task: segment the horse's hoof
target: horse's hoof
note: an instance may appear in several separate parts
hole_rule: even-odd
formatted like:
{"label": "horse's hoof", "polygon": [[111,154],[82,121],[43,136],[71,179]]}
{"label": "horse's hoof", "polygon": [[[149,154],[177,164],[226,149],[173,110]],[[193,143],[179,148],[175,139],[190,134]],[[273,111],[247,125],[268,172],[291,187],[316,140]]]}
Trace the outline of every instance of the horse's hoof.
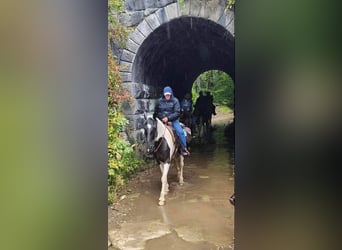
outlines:
{"label": "horse's hoof", "polygon": [[184,184],[185,183],[180,183],[180,186],[183,186]]}
{"label": "horse's hoof", "polygon": [[165,205],[165,201],[159,201],[158,205],[159,203],[159,206],[161,206]]}

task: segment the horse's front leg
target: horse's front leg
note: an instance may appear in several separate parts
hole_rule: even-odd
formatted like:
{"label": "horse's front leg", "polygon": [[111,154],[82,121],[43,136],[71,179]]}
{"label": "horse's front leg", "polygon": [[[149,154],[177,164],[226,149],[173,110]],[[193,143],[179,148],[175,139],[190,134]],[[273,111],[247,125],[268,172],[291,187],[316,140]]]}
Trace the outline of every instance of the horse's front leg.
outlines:
{"label": "horse's front leg", "polygon": [[[163,177],[164,169],[164,164],[162,163],[160,163],[160,169]],[[169,191],[169,185],[167,180],[166,183],[165,193],[166,195]]]}
{"label": "horse's front leg", "polygon": [[168,188],[167,177],[170,165],[170,163],[161,163],[160,168],[161,166],[162,171],[161,184],[162,182],[160,196],[159,201],[159,205],[161,205],[161,206],[165,204],[165,194],[167,194],[168,190]]}
{"label": "horse's front leg", "polygon": [[178,160],[177,163],[177,168],[178,174],[179,184],[182,186],[184,184],[183,175],[184,159],[185,158],[181,155],[180,155]]}

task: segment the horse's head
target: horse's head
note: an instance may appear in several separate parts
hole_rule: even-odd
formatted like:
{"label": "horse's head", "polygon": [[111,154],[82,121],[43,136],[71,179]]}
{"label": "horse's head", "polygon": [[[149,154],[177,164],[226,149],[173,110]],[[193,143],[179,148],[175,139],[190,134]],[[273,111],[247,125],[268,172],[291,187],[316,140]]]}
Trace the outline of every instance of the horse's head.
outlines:
{"label": "horse's head", "polygon": [[147,152],[148,154],[152,154],[154,150],[155,144],[155,139],[157,135],[157,121],[151,117],[147,117],[144,124],[144,130],[146,141]]}

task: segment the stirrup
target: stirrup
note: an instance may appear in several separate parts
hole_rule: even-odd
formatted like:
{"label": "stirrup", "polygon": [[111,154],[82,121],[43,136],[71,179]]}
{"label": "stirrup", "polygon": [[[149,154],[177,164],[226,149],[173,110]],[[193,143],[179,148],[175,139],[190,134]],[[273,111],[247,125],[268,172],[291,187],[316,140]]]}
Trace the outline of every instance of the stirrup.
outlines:
{"label": "stirrup", "polygon": [[189,156],[190,154],[190,153],[187,148],[182,148],[181,150],[181,154],[184,156]]}

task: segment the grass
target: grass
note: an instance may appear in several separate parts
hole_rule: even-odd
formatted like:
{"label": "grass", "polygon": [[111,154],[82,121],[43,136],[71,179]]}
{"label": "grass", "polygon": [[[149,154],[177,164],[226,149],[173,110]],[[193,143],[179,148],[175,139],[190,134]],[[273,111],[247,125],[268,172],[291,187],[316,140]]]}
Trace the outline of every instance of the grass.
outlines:
{"label": "grass", "polygon": [[216,107],[216,112],[221,113],[230,113],[234,111],[229,107],[224,105],[220,105]]}

